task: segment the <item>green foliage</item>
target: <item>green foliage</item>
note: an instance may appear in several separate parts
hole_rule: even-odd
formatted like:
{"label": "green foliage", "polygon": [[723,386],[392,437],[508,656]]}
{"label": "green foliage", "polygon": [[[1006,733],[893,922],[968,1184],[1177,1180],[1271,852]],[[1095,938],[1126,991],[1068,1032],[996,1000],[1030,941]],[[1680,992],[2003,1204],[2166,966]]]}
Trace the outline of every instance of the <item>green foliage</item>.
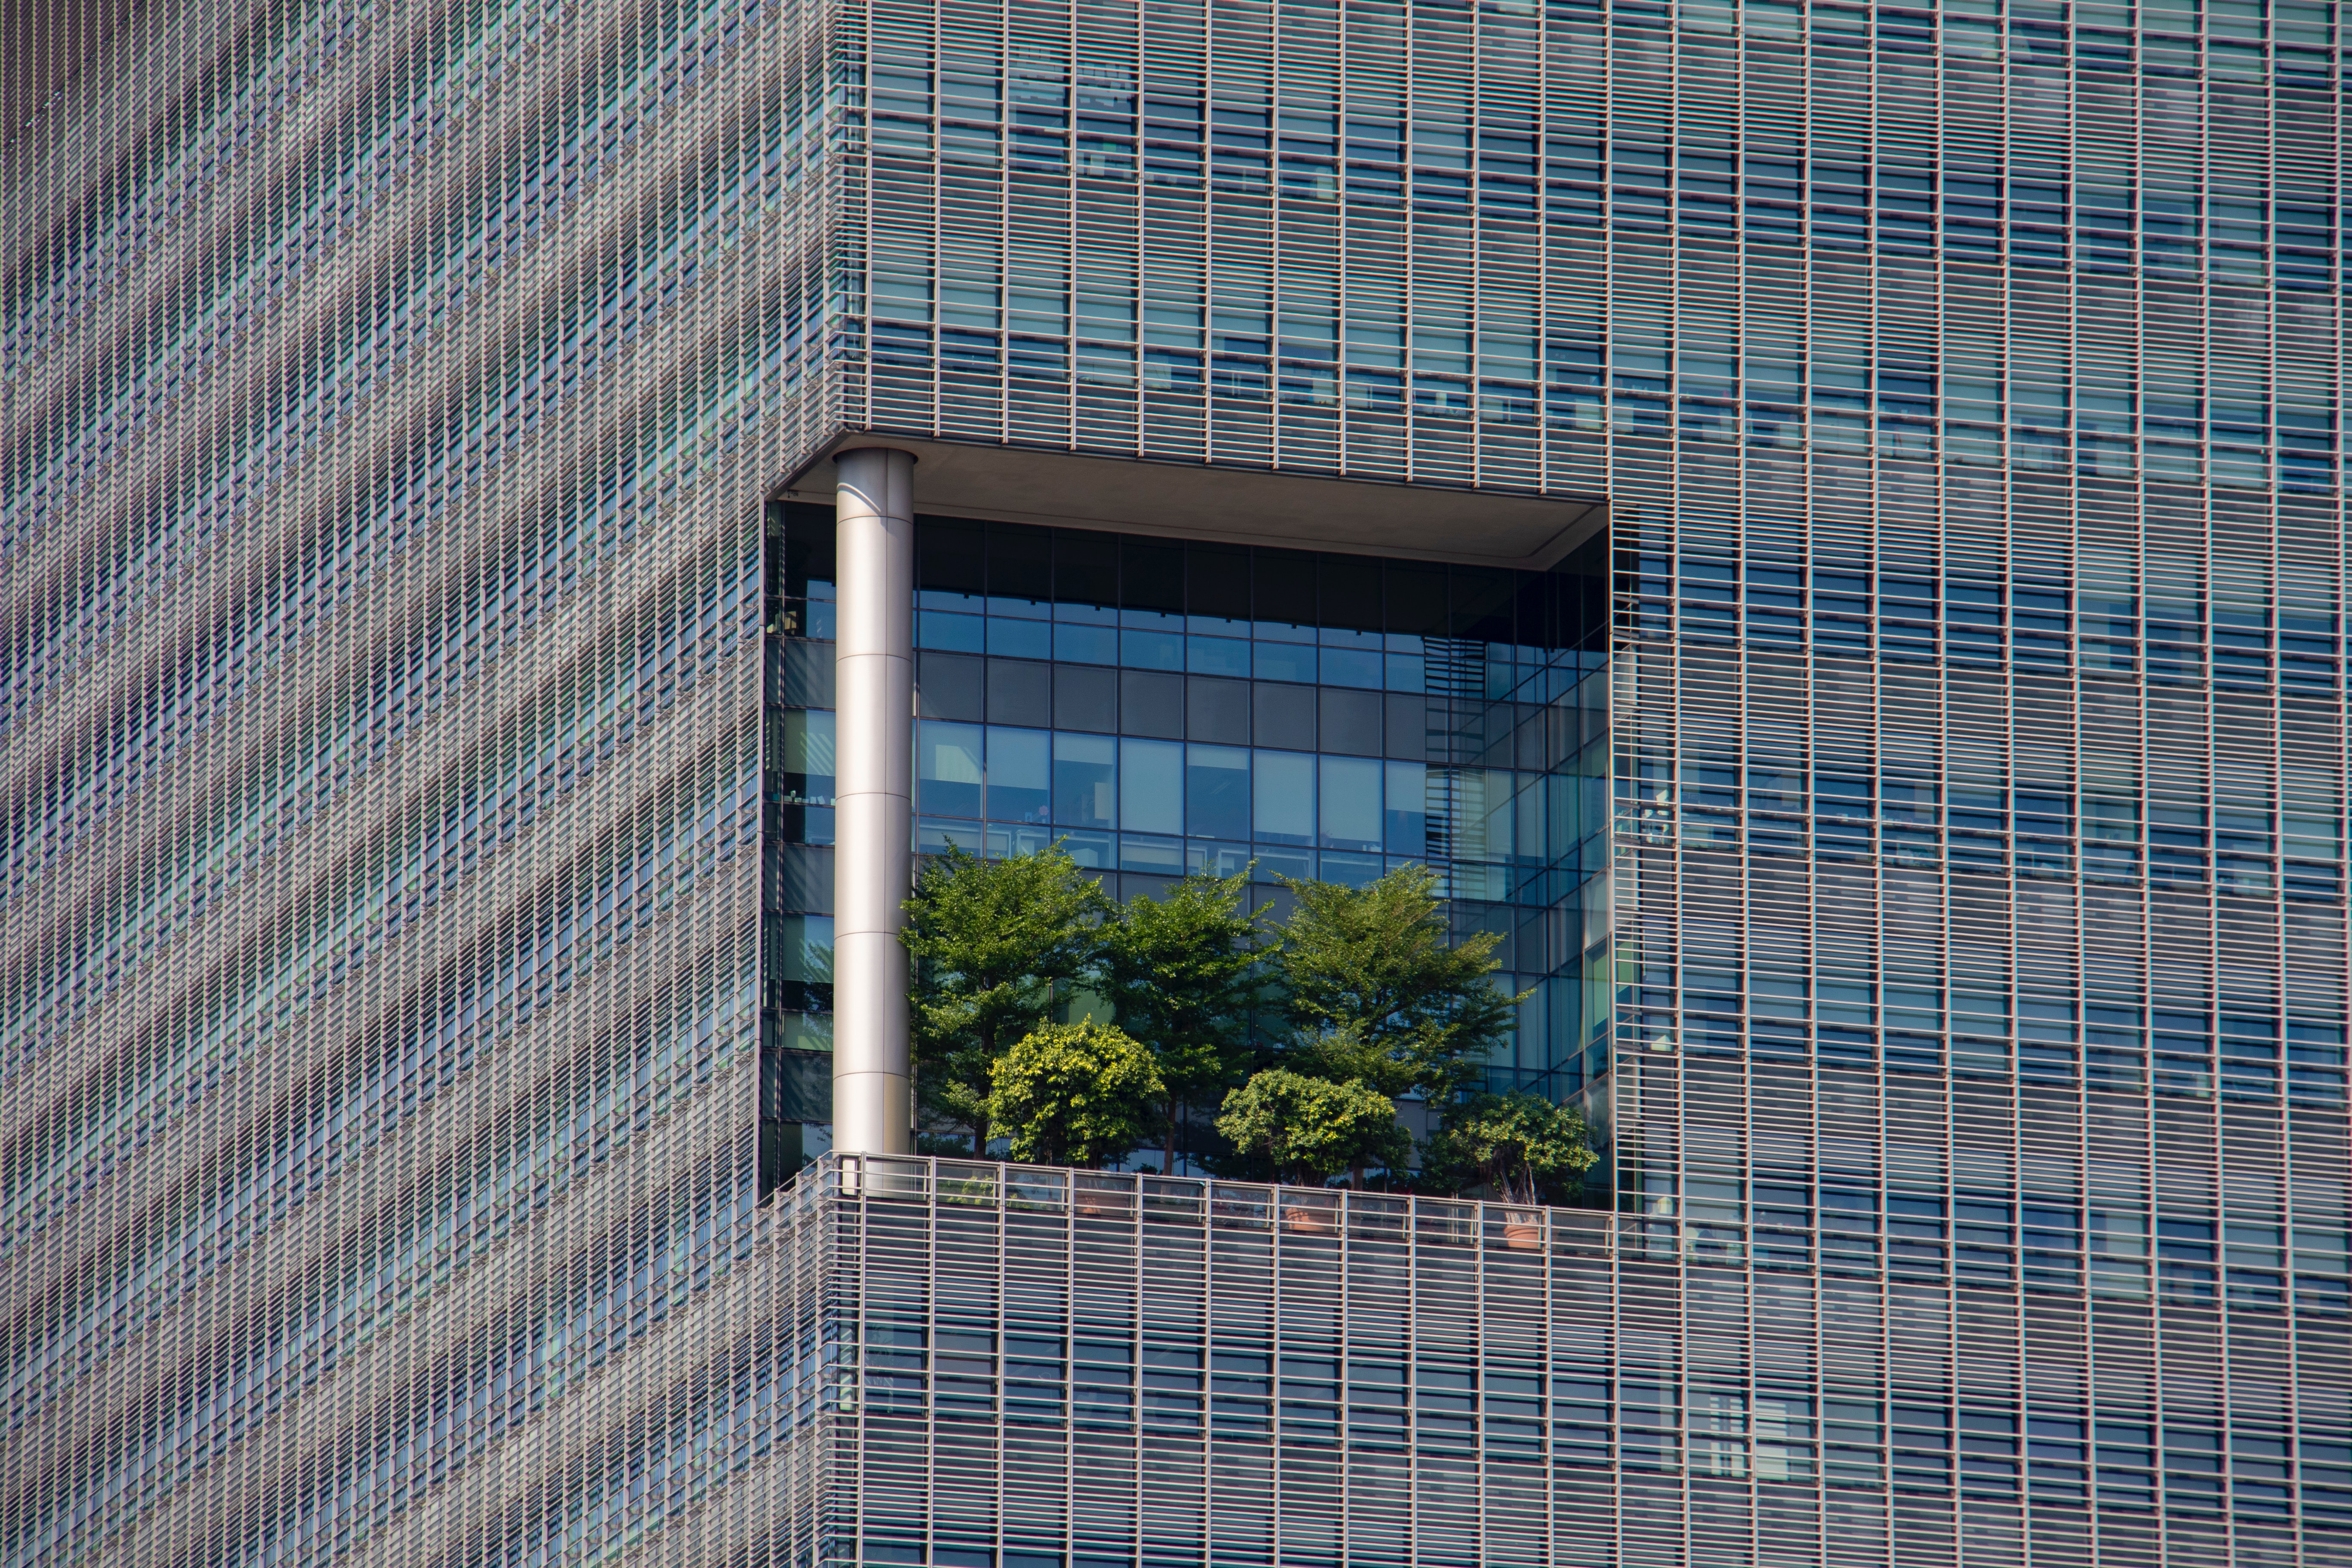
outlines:
{"label": "green foliage", "polygon": [[986,1111],[990,1121],[1010,1134],[1012,1158],[1025,1162],[1092,1166],[1128,1153],[1150,1132],[1167,1089],[1147,1047],[1116,1027],[1088,1023],[1043,1025],[1013,1044],[992,1064]]}
{"label": "green foliage", "polygon": [[1360,1079],[1392,1098],[1416,1089],[1438,1100],[1449,1100],[1473,1084],[1482,1065],[1510,1033],[1518,997],[1497,990],[1489,978],[1500,965],[1493,955],[1500,937],[1486,931],[1452,946],[1437,904],[1435,875],[1424,866],[1410,864],[1361,889],[1284,879],[1298,901],[1275,957],[1303,1069],[1334,1079]]}
{"label": "green foliage", "polygon": [[1297,1071],[1333,1082],[1362,1081],[1394,1099],[1410,1093],[1415,1086],[1412,1067],[1370,1041],[1362,1021],[1351,1019],[1323,1026],[1307,1026],[1295,1033],[1282,1058]]}
{"label": "green foliage", "polygon": [[1563,1178],[1579,1177],[1596,1162],[1584,1119],[1580,1110],[1553,1103],[1520,1089],[1505,1094],[1481,1096],[1460,1105],[1424,1151],[1424,1173],[1457,1187],[1483,1178],[1503,1202],[1532,1205],[1567,1184]]}
{"label": "green foliage", "polygon": [[1248,879],[1245,872],[1230,878],[1186,877],[1156,900],[1140,894],[1129,900],[1103,929],[1098,987],[1129,1033],[1150,1049],[1166,1089],[1162,1110],[1168,1133],[1167,1167],[1173,1168],[1177,1119],[1183,1105],[1211,1101],[1235,1079],[1248,1056],[1250,1022],[1264,992],[1261,964],[1266,946],[1255,912],[1241,907]]}
{"label": "green foliage", "polygon": [[906,907],[905,942],[915,962],[911,1018],[922,1108],[930,1116],[971,1129],[973,1153],[983,1152],[988,1140],[993,1065],[1011,1044],[1031,1031],[1097,961],[1103,921],[1111,906],[1098,886],[1057,844],[1043,853],[989,862],[953,847],[926,866]]}
{"label": "green foliage", "polygon": [[[990,862],[956,849],[929,862],[908,905],[907,944],[915,961],[913,1020],[921,1108],[929,1125],[968,1128],[975,1154],[1000,1124],[1018,1159],[1094,1164],[1131,1152],[1155,1128],[1167,1127],[1170,1168],[1184,1108],[1223,1102],[1210,1143],[1231,1143],[1220,1171],[1310,1182],[1378,1164],[1399,1171],[1412,1154],[1391,1102],[1414,1092],[1454,1110],[1429,1148],[1425,1179],[1438,1184],[1484,1179],[1519,1202],[1593,1163],[1580,1118],[1527,1095],[1461,1099],[1512,1026],[1517,999],[1493,986],[1495,935],[1449,946],[1433,872],[1415,865],[1361,888],[1286,880],[1297,907],[1278,933],[1245,905],[1248,877],[1193,877],[1115,907],[1058,845],[1045,853]],[[1290,1028],[1272,1068],[1240,1081],[1266,1051],[1251,1038],[1254,1020],[1271,1002]],[[1048,1021],[1089,990],[1103,1000],[1118,1026]]]}
{"label": "green foliage", "polygon": [[1401,1163],[1410,1152],[1410,1138],[1399,1123],[1391,1099],[1361,1080],[1337,1083],[1277,1068],[1261,1071],[1225,1097],[1217,1126],[1239,1153],[1276,1180],[1318,1184],[1338,1171],[1367,1163]]}

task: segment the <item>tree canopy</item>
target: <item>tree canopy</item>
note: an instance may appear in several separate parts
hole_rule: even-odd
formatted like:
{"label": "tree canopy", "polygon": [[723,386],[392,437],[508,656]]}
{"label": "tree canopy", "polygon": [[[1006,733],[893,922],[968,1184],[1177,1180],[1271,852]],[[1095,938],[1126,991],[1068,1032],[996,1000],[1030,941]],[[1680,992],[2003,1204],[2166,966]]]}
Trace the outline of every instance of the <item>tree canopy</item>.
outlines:
{"label": "tree canopy", "polygon": [[1285,879],[1297,901],[1276,958],[1286,1008],[1305,1058],[1326,1077],[1359,1078],[1392,1097],[1417,1090],[1434,1100],[1448,1100],[1471,1086],[1496,1048],[1508,1039],[1520,999],[1494,986],[1496,934],[1481,931],[1458,945],[1449,943],[1433,871],[1416,863],[1392,870],[1363,889]]}
{"label": "tree canopy", "polygon": [[1276,1180],[1319,1183],[1339,1171],[1367,1162],[1401,1163],[1409,1153],[1409,1137],[1399,1123],[1393,1100],[1360,1080],[1338,1083],[1278,1068],[1257,1073],[1225,1098],[1217,1127],[1235,1146]]}
{"label": "tree canopy", "polygon": [[1580,1176],[1596,1162],[1583,1116],[1573,1108],[1560,1106],[1527,1092],[1517,1091],[1476,1097],[1456,1110],[1425,1152],[1425,1168],[1443,1173],[1451,1166],[1456,1178],[1475,1173],[1506,1203],[1534,1205],[1570,1176]]}
{"label": "tree canopy", "polygon": [[1095,1166],[1129,1152],[1151,1131],[1165,1089],[1148,1049],[1121,1030],[1097,1023],[1045,1024],[1020,1039],[993,1062],[987,1110],[991,1121],[1008,1135],[1013,1159],[1031,1162]]}
{"label": "tree canopy", "polygon": [[1165,1168],[1173,1169],[1178,1119],[1183,1105],[1214,1100],[1247,1060],[1252,1024],[1266,986],[1262,964],[1271,944],[1259,922],[1265,910],[1245,910],[1246,873],[1226,878],[1187,876],[1157,899],[1140,895],[1129,900],[1102,931],[1099,989],[1123,1027],[1150,1049],[1165,1087],[1161,1110],[1168,1140]]}
{"label": "tree canopy", "polygon": [[1170,1169],[1193,1110],[1211,1111],[1231,1154],[1194,1149],[1218,1171],[1316,1182],[1347,1170],[1360,1184],[1376,1168],[1396,1180],[1417,1162],[1394,1102],[1419,1095],[1442,1124],[1421,1152],[1422,1185],[1486,1184],[1508,1202],[1568,1189],[1594,1159],[1580,1115],[1528,1093],[1486,1094],[1486,1066],[1509,1039],[1519,1000],[1495,985],[1496,936],[1486,932],[1452,943],[1433,873],[1420,865],[1395,869],[1363,888],[1285,879],[1295,909],[1278,926],[1247,905],[1248,875],[1188,877],[1115,904],[1058,844],[1045,851],[991,862],[954,849],[928,863],[907,906],[919,1111],[929,1130],[966,1129],[977,1155],[1001,1132],[1017,1159],[1094,1164],[1129,1155],[1163,1129]]}
{"label": "tree canopy", "polygon": [[906,907],[905,942],[916,963],[911,1016],[921,1110],[971,1131],[974,1153],[984,1151],[989,1134],[992,1071],[999,1055],[1038,1025],[1097,965],[1101,926],[1112,909],[1097,879],[1087,877],[1058,843],[1043,853],[986,861],[956,847],[927,864]]}

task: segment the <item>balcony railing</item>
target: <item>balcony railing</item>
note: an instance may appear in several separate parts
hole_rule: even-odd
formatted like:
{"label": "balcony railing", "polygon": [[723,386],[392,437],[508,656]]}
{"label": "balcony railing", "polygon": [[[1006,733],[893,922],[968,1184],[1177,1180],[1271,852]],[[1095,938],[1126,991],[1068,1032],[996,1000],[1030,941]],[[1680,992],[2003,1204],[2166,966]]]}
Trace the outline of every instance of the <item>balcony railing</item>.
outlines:
{"label": "balcony railing", "polygon": [[1277,1231],[1293,1237],[1330,1237],[1538,1252],[1558,1247],[1586,1251],[1607,1249],[1616,1235],[1615,1216],[1602,1212],[1319,1187],[1188,1178],[916,1156],[828,1153],[814,1163],[774,1201],[797,1209],[831,1200],[1066,1214],[1076,1220],[1112,1226],[1167,1224]]}

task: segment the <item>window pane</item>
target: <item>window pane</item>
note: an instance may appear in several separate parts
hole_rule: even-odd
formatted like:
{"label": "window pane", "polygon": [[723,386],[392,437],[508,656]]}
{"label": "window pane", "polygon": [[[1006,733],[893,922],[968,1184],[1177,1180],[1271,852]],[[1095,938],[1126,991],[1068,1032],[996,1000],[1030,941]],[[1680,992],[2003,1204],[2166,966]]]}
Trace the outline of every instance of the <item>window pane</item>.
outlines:
{"label": "window pane", "polygon": [[835,713],[827,710],[796,710],[782,711],[783,754],[781,760],[781,771],[830,780],[834,773],[835,743]]}
{"label": "window pane", "polygon": [[1382,656],[1378,652],[1364,649],[1327,647],[1321,650],[1321,674],[1323,684],[1379,689],[1383,684]]}
{"label": "window pane", "polygon": [[1054,738],[1054,819],[1058,824],[1079,828],[1109,829],[1117,827],[1117,741],[1108,736],[1057,732]]}
{"label": "window pane", "polygon": [[988,810],[992,820],[1044,823],[1049,819],[1049,734],[1043,731],[992,727],[988,736]]}
{"label": "window pane", "polygon": [[1249,837],[1250,790],[1249,752],[1240,748],[1194,744],[1187,749],[1187,782],[1188,831],[1192,836],[1244,840]]}
{"label": "window pane", "polygon": [[926,721],[919,724],[918,767],[919,809],[925,814],[973,817],[981,816],[983,731],[982,726]]}
{"label": "window pane", "polygon": [[1184,668],[1183,637],[1173,632],[1128,627],[1121,632],[1120,663],[1130,668],[1161,670],[1181,670]]}
{"label": "window pane", "polygon": [[1313,683],[1317,677],[1317,650],[1313,647],[1281,643],[1259,642],[1255,645],[1255,673],[1259,679]]}
{"label": "window pane", "polygon": [[768,957],[775,977],[787,983],[829,984],[833,982],[834,921],[830,916],[771,916],[766,931],[769,946]]}
{"label": "window pane", "polygon": [[1485,829],[1486,858],[1496,862],[1507,861],[1517,853],[1516,841],[1517,811],[1516,775],[1509,770],[1486,770],[1484,787],[1486,812]]}
{"label": "window pane", "polygon": [[1174,835],[1182,833],[1183,747],[1177,742],[1128,739],[1120,742],[1120,819],[1125,831]]}
{"label": "window pane", "polygon": [[1381,779],[1382,764],[1378,761],[1325,756],[1320,763],[1320,796],[1321,842],[1327,847],[1379,852],[1382,847]]}
{"label": "window pane", "polygon": [[1259,751],[1255,756],[1255,837],[1262,842],[1310,846],[1314,841],[1315,757],[1307,753]]}
{"label": "window pane", "polygon": [[1386,811],[1384,816],[1387,853],[1393,855],[1418,857],[1426,854],[1426,766],[1421,763],[1391,762],[1386,764]]}
{"label": "window pane", "polygon": [[1187,667],[1194,674],[1246,677],[1251,673],[1251,645],[1246,642],[1224,638],[1195,637],[1189,639]]}

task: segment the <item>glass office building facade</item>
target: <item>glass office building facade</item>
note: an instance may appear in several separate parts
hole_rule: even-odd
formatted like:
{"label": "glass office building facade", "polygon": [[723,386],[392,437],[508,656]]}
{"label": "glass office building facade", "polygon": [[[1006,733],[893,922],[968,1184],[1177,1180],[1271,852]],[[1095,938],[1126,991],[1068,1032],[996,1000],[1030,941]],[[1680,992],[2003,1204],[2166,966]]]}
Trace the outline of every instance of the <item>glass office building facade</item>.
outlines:
{"label": "glass office building facade", "polygon": [[[1937,10],[1752,0],[1080,5],[604,0],[570,8],[194,0],[131,18],[5,147],[0,545],[0,1198],[1,1555],[28,1563],[582,1562],[1932,1563],[2342,1563],[2352,1527],[2352,1320],[2347,1320],[2341,73],[2336,7],[2305,0],[1969,0]],[[822,1162],[782,1190],[822,1125],[823,577],[780,488],[844,433],[1608,502],[1606,625],[1542,610],[1438,536],[1371,566],[1331,543],[1114,543],[1085,522],[1029,531],[921,499],[919,831],[1008,848],[1050,830],[1136,886],[1197,859],[1354,876],[1414,854],[1443,861],[1458,928],[1499,929],[1535,1005],[1502,1071],[1606,1109],[1612,1207],[1548,1218],[1531,1255],[1478,1213],[1368,1202],[1286,1227],[1283,1199],[1181,1183],[1084,1194],[1046,1174]],[[1594,845],[1595,724],[1604,719],[1610,826]]]}

